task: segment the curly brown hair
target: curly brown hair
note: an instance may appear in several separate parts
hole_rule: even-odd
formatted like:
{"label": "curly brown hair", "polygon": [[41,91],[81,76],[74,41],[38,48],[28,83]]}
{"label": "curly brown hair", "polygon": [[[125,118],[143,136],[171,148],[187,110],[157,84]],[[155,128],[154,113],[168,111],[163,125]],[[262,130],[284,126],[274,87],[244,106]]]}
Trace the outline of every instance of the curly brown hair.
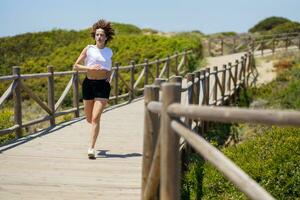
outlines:
{"label": "curly brown hair", "polygon": [[115,35],[115,32],[112,26],[111,22],[107,21],[103,19],[100,19],[100,20],[93,24],[92,28],[91,29],[91,36],[94,40],[95,36],[96,30],[100,28],[104,30],[107,40],[106,39],[105,44],[111,40],[112,40],[114,35]]}

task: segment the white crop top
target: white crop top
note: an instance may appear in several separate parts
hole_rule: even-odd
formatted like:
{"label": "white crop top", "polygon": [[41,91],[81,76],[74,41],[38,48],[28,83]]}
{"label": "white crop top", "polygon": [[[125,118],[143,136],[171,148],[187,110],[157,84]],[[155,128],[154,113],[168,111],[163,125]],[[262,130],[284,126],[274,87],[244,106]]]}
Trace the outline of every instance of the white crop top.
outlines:
{"label": "white crop top", "polygon": [[104,49],[99,49],[97,46],[93,45],[88,45],[86,54],[85,63],[86,66],[91,66],[96,64],[100,64],[101,65],[103,69],[110,71],[111,71],[112,66],[112,62],[111,58],[113,54],[112,50],[110,48],[106,47],[102,48]]}

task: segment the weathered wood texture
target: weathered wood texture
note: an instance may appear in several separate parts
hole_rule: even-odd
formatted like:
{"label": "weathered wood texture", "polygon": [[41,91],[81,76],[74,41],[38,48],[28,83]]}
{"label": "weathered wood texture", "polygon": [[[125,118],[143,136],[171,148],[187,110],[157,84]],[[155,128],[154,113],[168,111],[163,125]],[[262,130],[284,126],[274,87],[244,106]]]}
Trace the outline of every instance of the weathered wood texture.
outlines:
{"label": "weathered wood texture", "polygon": [[97,155],[95,160],[89,160],[87,157],[87,152],[90,136],[90,126],[85,120],[75,121],[56,126],[50,131],[43,134],[30,136],[26,138],[21,138],[16,146],[13,144],[0,147],[0,161],[1,159],[0,172],[0,199],[10,200],[15,199],[99,199],[103,200],[122,199],[132,200],[141,198],[141,175],[143,128],[143,112],[144,102],[140,100],[127,105],[111,110],[104,113],[101,120],[101,128],[96,147]]}

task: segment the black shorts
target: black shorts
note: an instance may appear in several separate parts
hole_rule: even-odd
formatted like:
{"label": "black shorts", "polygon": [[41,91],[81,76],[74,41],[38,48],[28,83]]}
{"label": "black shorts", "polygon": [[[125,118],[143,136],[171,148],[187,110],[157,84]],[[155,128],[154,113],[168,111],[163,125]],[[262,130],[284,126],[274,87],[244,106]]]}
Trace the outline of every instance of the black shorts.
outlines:
{"label": "black shorts", "polygon": [[86,76],[82,84],[82,95],[84,100],[92,100],[96,98],[107,99],[109,99],[110,92],[111,88],[110,83],[105,80],[107,79],[96,80],[88,79]]}

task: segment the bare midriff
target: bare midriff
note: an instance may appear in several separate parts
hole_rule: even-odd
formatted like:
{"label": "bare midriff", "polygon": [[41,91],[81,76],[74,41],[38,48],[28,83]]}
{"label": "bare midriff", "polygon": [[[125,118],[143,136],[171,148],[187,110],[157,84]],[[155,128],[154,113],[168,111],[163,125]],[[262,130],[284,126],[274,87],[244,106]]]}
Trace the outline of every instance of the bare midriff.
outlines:
{"label": "bare midriff", "polygon": [[110,72],[106,70],[98,70],[96,71],[87,71],[87,78],[89,79],[98,80],[105,79],[109,78]]}

